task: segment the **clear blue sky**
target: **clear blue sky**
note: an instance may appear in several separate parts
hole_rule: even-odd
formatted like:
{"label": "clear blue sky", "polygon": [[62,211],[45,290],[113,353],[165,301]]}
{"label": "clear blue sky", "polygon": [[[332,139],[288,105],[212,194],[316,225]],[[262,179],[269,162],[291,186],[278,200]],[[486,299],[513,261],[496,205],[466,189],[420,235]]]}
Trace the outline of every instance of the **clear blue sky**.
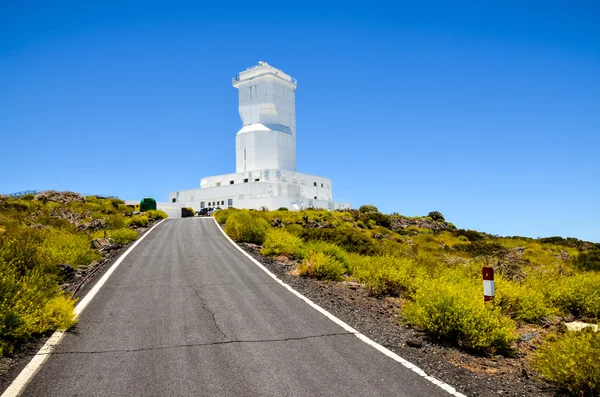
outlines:
{"label": "clear blue sky", "polygon": [[116,195],[127,200],[149,195],[166,202],[168,192],[197,187],[201,177],[235,172],[235,134],[242,125],[237,111],[237,95],[230,78],[261,59],[297,78],[297,123],[298,171],[332,177],[334,200],[376,204],[382,211],[418,216],[437,209],[456,225],[502,235],[547,236],[562,235],[600,242],[600,5],[592,1],[357,2],[179,2],[78,1],[32,2],[0,1],[0,193],[32,189],[52,189]]}

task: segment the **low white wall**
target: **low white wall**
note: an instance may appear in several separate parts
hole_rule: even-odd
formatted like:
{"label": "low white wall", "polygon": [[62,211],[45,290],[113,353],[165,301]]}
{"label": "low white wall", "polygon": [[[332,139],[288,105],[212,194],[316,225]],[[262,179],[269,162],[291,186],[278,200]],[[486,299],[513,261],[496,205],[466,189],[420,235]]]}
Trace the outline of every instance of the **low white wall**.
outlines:
{"label": "low white wall", "polygon": [[181,206],[175,205],[171,203],[159,202],[157,202],[157,209],[160,210],[164,211],[169,217],[170,218],[180,218],[181,216]]}

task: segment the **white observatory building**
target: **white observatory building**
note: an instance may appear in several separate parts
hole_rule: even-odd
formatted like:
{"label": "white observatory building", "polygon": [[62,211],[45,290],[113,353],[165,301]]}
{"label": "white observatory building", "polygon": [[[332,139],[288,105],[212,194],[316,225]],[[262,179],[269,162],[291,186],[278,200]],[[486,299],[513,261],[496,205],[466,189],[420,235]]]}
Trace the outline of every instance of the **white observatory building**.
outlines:
{"label": "white observatory building", "polygon": [[169,204],[181,207],[192,207],[195,211],[207,207],[260,209],[264,207],[273,210],[281,207],[296,210],[312,207],[332,210],[350,208],[350,203],[333,202],[332,193],[332,181],[328,178],[296,172],[296,143],[295,94],[297,83],[295,79],[265,62],[259,64],[243,71],[233,79],[233,86],[239,90],[239,113],[243,124],[236,136],[236,173],[201,178],[200,188],[169,193]]}

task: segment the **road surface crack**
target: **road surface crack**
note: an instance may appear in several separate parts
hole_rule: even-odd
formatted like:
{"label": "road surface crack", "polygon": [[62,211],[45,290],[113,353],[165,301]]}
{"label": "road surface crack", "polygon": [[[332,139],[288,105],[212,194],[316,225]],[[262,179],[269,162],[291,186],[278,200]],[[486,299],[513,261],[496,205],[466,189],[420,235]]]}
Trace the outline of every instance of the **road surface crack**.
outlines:
{"label": "road surface crack", "polygon": [[201,343],[184,344],[167,346],[150,347],[131,349],[113,349],[89,351],[56,351],[44,353],[38,353],[37,355],[61,354],[65,355],[74,354],[96,354],[119,353],[129,353],[151,351],[181,348],[200,347],[206,347],[219,345],[236,344],[261,343],[273,343],[299,341],[329,337],[333,337],[351,335],[356,335],[356,333],[350,332],[343,332],[339,333],[330,333],[306,336],[302,337],[294,337],[275,339],[240,340],[235,340]]}
{"label": "road surface crack", "polygon": [[199,300],[202,308],[204,310],[211,314],[211,316],[213,323],[215,327],[223,337],[223,338],[227,339],[227,337],[217,322],[214,311],[210,310],[207,306],[205,302],[200,295],[199,291],[195,288],[192,286],[188,286],[192,289]]}

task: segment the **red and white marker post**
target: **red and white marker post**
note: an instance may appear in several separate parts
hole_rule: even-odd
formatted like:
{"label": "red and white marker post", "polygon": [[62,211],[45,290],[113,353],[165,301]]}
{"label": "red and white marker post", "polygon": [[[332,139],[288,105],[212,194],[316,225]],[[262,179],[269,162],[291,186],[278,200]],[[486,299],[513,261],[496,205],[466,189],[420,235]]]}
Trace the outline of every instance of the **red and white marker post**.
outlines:
{"label": "red and white marker post", "polygon": [[493,301],[495,293],[494,276],[494,272],[492,267],[483,267],[482,271],[483,279],[484,302]]}

